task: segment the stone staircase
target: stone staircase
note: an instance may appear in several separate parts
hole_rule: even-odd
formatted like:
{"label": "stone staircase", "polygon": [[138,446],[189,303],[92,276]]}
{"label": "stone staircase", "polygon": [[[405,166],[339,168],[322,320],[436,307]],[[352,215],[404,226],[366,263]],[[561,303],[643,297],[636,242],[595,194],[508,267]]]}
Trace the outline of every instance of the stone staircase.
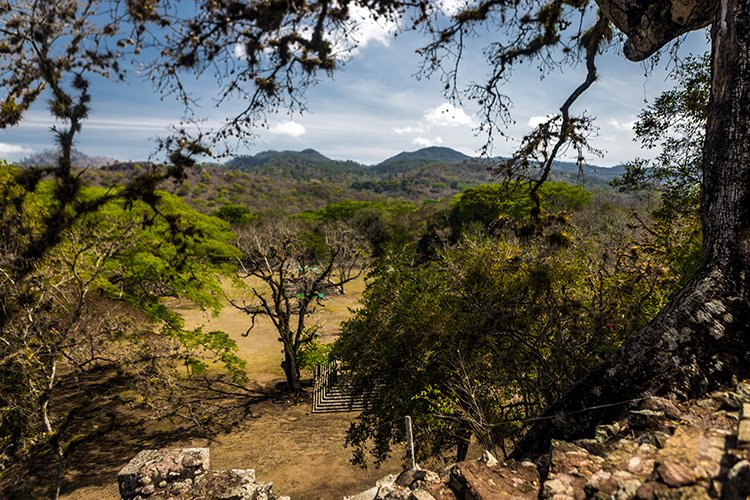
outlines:
{"label": "stone staircase", "polygon": [[337,360],[333,360],[326,365],[316,365],[314,386],[313,390],[312,413],[356,412],[364,410],[365,400],[364,395],[354,395],[351,383],[341,371]]}

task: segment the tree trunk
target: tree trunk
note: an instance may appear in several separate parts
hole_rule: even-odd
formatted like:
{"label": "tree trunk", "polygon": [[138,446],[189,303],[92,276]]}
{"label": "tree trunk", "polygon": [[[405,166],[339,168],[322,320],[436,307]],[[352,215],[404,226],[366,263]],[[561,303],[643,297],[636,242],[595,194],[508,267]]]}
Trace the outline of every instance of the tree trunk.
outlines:
{"label": "tree trunk", "polygon": [[466,460],[468,453],[471,440],[472,432],[470,428],[466,428],[458,431],[458,440],[456,448],[456,462],[460,462]]}
{"label": "tree trunk", "polygon": [[750,302],[750,68],[750,3],[745,0],[723,0],[716,14],[712,29],[712,86],[704,153],[704,167],[702,200],[704,263],[693,279],[653,321],[622,346],[606,363],[588,375],[546,411],[544,417],[531,428],[513,452],[515,458],[547,452],[550,438],[570,439],[589,434],[597,424],[615,418],[640,398],[652,394],[671,394],[684,397],[699,395],[715,387],[733,382],[734,376],[750,376]]}
{"label": "tree trunk", "polygon": [[285,354],[285,358],[281,365],[285,373],[287,384],[287,389],[291,392],[297,392],[301,391],[300,371],[296,356],[292,353],[290,348],[285,344],[284,352]]}

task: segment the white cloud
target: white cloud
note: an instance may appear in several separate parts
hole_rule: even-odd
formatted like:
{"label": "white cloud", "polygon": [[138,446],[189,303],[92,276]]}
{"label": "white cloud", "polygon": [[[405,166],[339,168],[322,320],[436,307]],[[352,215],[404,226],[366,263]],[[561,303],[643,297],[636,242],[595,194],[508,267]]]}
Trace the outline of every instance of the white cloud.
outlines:
{"label": "white cloud", "polygon": [[401,128],[394,128],[392,129],[396,134],[401,135],[408,135],[416,133],[419,134],[426,132],[424,128],[421,124],[416,126],[409,126]]}
{"label": "white cloud", "polygon": [[613,118],[608,120],[608,124],[617,130],[627,132],[632,132],[635,124],[635,120],[633,119],[626,121],[620,121]]}
{"label": "white cloud", "polygon": [[426,111],[424,117],[427,123],[434,126],[476,126],[474,119],[467,114],[463,109],[456,107],[449,103],[445,103],[437,107]]}
{"label": "white cloud", "polygon": [[535,116],[533,116],[528,119],[527,124],[528,127],[534,128],[543,123],[549,120],[552,116],[553,115],[547,115],[545,116],[539,115]]}
{"label": "white cloud", "polygon": [[33,151],[20,145],[4,143],[0,143],[0,154],[13,154],[30,153]]}
{"label": "white cloud", "polygon": [[397,28],[396,22],[389,20],[378,20],[373,17],[371,10],[357,5],[349,5],[350,17],[354,22],[354,32],[360,48],[364,47],[371,42],[377,42],[387,47],[390,43],[391,37]]}
{"label": "white cloud", "polygon": [[418,137],[413,140],[413,144],[424,147],[426,147],[438,145],[442,145],[444,142],[442,138],[438,136],[433,139],[429,139],[422,137]]}
{"label": "white cloud", "polygon": [[[94,130],[148,131],[157,131],[159,132],[167,130],[174,125],[178,125],[180,122],[178,116],[171,120],[149,116],[129,116],[121,115],[119,116],[104,116],[87,119],[83,125],[85,131]],[[40,114],[34,114],[26,118],[23,123],[25,128],[42,128],[47,129],[55,125],[55,120],[48,116]],[[211,126],[216,126],[221,123],[215,120],[212,122],[204,122]]]}
{"label": "white cloud", "polygon": [[451,147],[457,147],[457,136],[464,136],[463,131],[471,134],[471,129],[477,126],[476,120],[462,109],[449,103],[444,103],[435,107],[425,109],[422,118],[414,125],[392,128],[393,133],[402,136],[411,137],[412,144],[422,147],[441,145],[445,142],[438,133],[450,134]]}
{"label": "white cloud", "polygon": [[296,138],[306,134],[307,131],[303,125],[292,120],[285,122],[276,124],[269,129],[270,133],[280,135],[287,135]]}
{"label": "white cloud", "polygon": [[448,16],[453,16],[464,9],[468,6],[468,2],[465,0],[438,0],[437,4],[439,9]]}
{"label": "white cloud", "polygon": [[239,42],[235,44],[233,51],[234,56],[238,59],[243,59],[247,56],[247,52],[245,46]]}
{"label": "white cloud", "polygon": [[[370,10],[356,5],[349,5],[349,17],[343,26],[338,29],[328,32],[328,37],[333,41],[333,51],[337,59],[344,61],[349,61],[365,47],[372,42],[388,47],[394,33],[398,27],[397,23],[388,19],[376,19]],[[302,35],[308,37],[312,36],[312,26],[301,30]]]}

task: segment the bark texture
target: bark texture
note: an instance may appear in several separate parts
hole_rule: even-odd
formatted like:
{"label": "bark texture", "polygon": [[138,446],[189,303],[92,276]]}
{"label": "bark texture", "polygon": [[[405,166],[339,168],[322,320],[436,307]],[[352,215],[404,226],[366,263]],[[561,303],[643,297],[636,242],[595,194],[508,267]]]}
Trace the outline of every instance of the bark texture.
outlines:
{"label": "bark texture", "polygon": [[590,433],[597,424],[614,418],[639,398],[649,395],[674,394],[678,396],[697,396],[719,385],[732,382],[734,377],[750,375],[750,187],[750,3],[746,0],[722,0],[717,10],[712,29],[712,89],[704,153],[704,173],[702,202],[704,233],[704,264],[694,278],[656,318],[622,347],[608,362],[590,374],[547,411],[543,419],[533,426],[513,453],[516,458],[546,452],[551,438],[573,439]]}
{"label": "bark texture", "polygon": [[624,50],[626,57],[634,61],[640,61],[647,58],[671,40],[684,33],[705,27],[712,21],[717,4],[716,0],[663,0],[659,1],[645,0],[597,0],[598,5],[614,25],[628,37]]}

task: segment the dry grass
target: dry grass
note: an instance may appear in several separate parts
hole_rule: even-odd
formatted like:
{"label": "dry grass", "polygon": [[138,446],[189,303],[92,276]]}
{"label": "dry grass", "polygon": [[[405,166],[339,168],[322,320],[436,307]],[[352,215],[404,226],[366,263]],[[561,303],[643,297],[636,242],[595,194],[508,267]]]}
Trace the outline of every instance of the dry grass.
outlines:
{"label": "dry grass", "polygon": [[[255,404],[251,418],[246,419],[240,427],[211,441],[196,438],[172,439],[168,446],[210,446],[212,468],[254,468],[260,481],[273,481],[278,493],[304,499],[324,498],[339,498],[371,487],[375,480],[389,473],[400,470],[400,457],[391,460],[378,469],[371,468],[363,470],[350,464],[351,452],[343,447],[345,432],[356,415],[351,413],[335,414],[311,414],[309,400],[298,403],[276,400]],[[244,313],[230,306],[224,308],[216,318],[199,310],[180,309],[180,303],[175,305],[185,317],[187,326],[199,326],[226,331],[237,341],[240,354],[248,363],[247,369],[251,387],[267,389],[285,380],[280,364],[283,356],[277,334],[268,320],[260,319],[251,333],[244,337],[249,321]],[[310,319],[310,324],[321,324],[322,342],[332,342],[340,331],[341,322],[350,317],[350,308],[356,307],[364,287],[364,278],[347,285],[345,295],[332,297]],[[118,497],[113,465],[99,484],[88,483],[77,488],[73,483],[67,488],[64,498],[79,500],[98,500]],[[140,450],[138,440],[134,440],[132,452],[121,457],[121,467]],[[76,471],[70,471],[74,478]]]}

